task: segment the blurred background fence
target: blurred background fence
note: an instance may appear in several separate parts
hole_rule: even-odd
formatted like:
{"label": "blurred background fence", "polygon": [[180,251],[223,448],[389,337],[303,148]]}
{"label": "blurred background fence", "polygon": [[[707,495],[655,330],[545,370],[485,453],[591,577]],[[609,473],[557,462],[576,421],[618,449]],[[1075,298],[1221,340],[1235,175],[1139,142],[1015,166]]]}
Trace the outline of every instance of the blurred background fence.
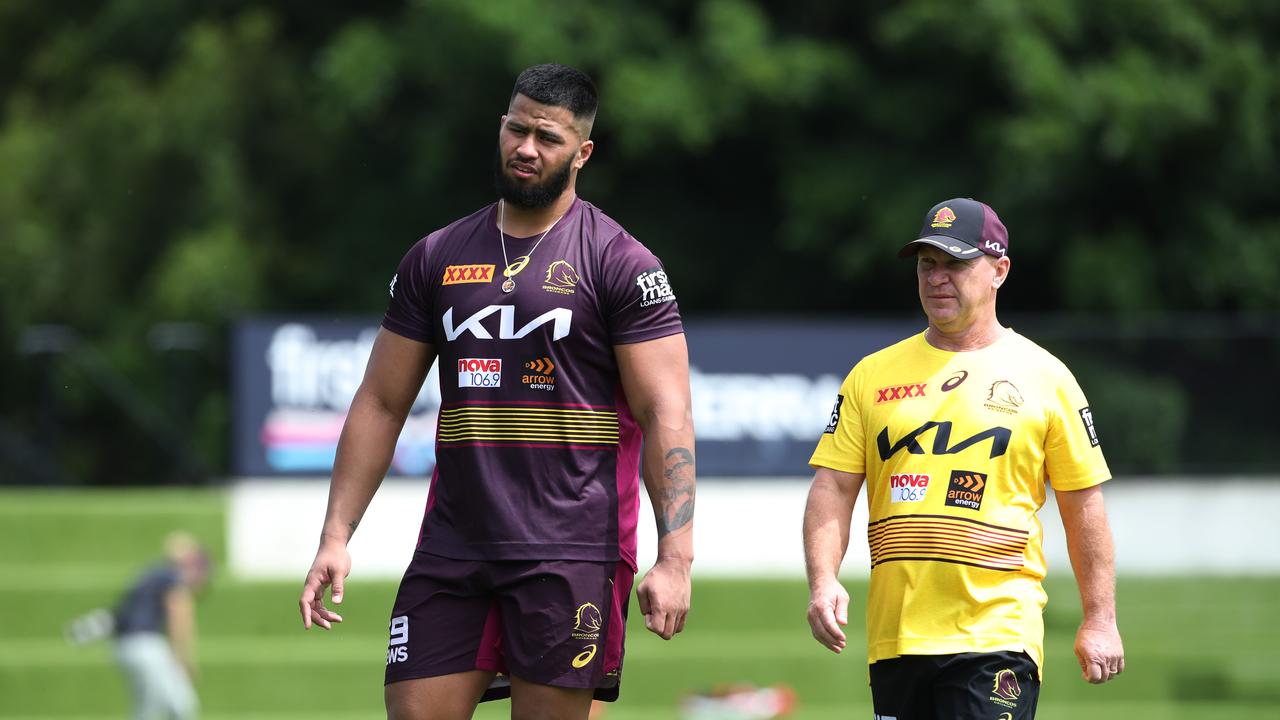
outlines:
{"label": "blurred background fence", "polygon": [[[114,365],[94,343],[67,326],[35,325],[19,333],[17,360],[7,378],[15,411],[0,424],[0,476],[4,484],[85,485],[216,484],[234,476],[327,475],[344,413],[361,376],[379,318],[313,316],[244,318],[220,329],[188,323],[155,325],[138,341],[152,367],[131,372]],[[1157,320],[1139,317],[1007,314],[1006,322],[1064,359],[1087,391],[1113,472],[1130,475],[1274,475],[1279,469],[1273,444],[1280,349],[1280,316],[1186,315]],[[749,316],[712,320],[691,317],[687,324],[694,373],[695,421],[700,431],[700,470],[706,477],[805,476],[806,463],[844,374],[862,356],[922,329],[921,319],[879,321]],[[434,418],[438,400],[434,372],[402,436],[392,473],[423,476],[433,467]]]}

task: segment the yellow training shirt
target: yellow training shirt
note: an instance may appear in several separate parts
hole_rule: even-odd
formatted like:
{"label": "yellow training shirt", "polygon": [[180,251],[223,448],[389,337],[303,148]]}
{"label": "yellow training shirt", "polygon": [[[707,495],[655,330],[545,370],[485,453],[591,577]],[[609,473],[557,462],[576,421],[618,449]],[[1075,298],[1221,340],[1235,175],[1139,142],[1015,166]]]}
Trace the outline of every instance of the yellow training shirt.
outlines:
{"label": "yellow training shirt", "polygon": [[1043,609],[1047,599],[1041,584],[1046,571],[1037,512],[1046,500],[1046,482],[1059,490],[1079,490],[1110,479],[1085,397],[1069,370],[1053,355],[1009,329],[993,345],[971,352],[948,352],[929,345],[921,333],[862,359],[845,378],[828,426],[809,464],[864,475],[869,505],[868,536],[872,569],[867,611],[869,662],[900,656],[1024,650],[1043,668]]}

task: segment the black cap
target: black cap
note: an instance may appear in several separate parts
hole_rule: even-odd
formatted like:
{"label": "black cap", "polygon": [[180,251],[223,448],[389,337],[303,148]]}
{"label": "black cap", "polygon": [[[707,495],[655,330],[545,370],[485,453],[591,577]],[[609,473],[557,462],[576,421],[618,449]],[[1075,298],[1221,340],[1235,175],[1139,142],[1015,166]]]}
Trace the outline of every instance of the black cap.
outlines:
{"label": "black cap", "polygon": [[1007,229],[990,206],[970,198],[955,198],[935,205],[926,215],[918,238],[904,246],[897,255],[904,258],[914,256],[922,245],[934,246],[954,257],[962,259],[972,259],[983,253],[999,258],[1008,255],[1009,246]]}

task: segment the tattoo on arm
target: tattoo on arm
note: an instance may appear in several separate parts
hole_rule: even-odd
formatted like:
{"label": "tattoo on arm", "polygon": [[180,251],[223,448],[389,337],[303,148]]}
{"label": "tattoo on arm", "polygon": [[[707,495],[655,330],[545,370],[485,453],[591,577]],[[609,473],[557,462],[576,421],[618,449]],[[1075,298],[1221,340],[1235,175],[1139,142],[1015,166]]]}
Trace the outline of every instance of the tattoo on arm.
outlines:
{"label": "tattoo on arm", "polygon": [[348,523],[348,525],[352,534],[354,533],[359,524],[359,520],[353,520]]}
{"label": "tattoo on arm", "polygon": [[688,448],[678,447],[666,453],[664,475],[667,481],[660,493],[661,506],[658,510],[657,530],[660,538],[689,524],[693,518],[695,502],[695,465],[693,453]]}

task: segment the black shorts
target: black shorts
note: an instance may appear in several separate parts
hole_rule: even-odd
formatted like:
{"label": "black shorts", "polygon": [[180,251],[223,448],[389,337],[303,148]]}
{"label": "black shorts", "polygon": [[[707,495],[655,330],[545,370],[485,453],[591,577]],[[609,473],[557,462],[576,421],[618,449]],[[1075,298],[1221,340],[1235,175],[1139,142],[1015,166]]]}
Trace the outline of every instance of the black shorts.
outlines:
{"label": "black shorts", "polygon": [[509,674],[534,683],[571,688],[594,688],[596,699],[611,701],[617,699],[621,676],[627,606],[634,576],[626,562],[545,561],[480,561],[449,559],[418,551],[406,571],[392,610],[385,683],[478,670],[499,673],[482,700],[510,697]]}
{"label": "black shorts", "polygon": [[875,662],[870,667],[870,673],[874,712],[877,720],[1030,720],[1034,718],[1040,685],[1036,663],[1025,653],[1003,651],[990,653],[967,653],[947,655],[911,655]]}

